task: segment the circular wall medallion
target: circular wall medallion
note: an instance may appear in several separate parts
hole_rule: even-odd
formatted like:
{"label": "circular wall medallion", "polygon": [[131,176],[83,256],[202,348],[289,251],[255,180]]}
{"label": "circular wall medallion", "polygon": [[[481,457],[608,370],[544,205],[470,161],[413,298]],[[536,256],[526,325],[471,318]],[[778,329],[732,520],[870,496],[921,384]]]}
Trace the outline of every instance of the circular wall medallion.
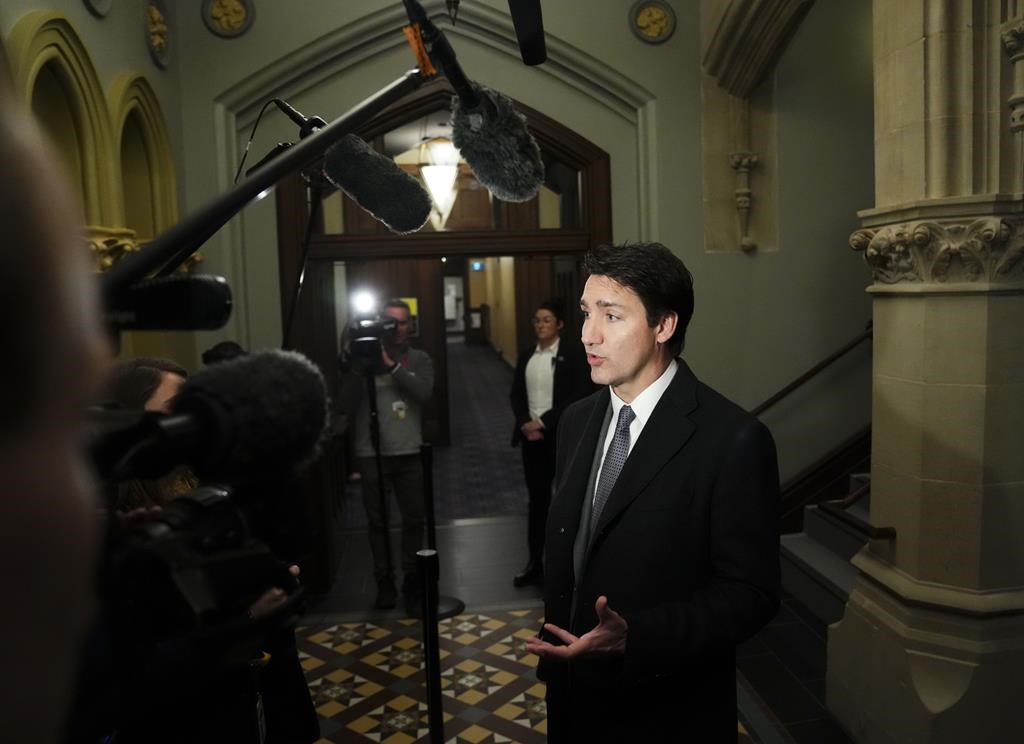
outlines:
{"label": "circular wall medallion", "polygon": [[240,36],[249,30],[252,24],[254,15],[254,8],[251,0],[204,0],[202,7],[202,19],[207,28],[213,33],[221,37],[230,38]]}
{"label": "circular wall medallion", "polygon": [[662,43],[668,40],[674,32],[676,23],[675,14],[670,5],[662,0],[640,0],[631,7],[629,18],[631,30],[638,38],[647,43],[656,44]]}
{"label": "circular wall medallion", "polygon": [[113,0],[83,0],[84,3],[88,10],[94,15],[98,17],[105,17],[109,12],[113,3]]}
{"label": "circular wall medallion", "polygon": [[144,21],[147,46],[155,63],[162,69],[167,67],[170,54],[170,36],[168,18],[164,0],[150,0],[146,3]]}

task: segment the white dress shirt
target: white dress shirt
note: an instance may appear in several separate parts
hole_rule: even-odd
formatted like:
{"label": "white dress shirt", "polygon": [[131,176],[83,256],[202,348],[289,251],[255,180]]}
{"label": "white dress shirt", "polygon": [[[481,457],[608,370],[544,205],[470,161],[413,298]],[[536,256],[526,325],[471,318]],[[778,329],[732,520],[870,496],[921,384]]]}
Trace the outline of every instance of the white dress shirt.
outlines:
{"label": "white dress shirt", "polygon": [[[678,362],[673,358],[667,368],[660,377],[646,388],[629,404],[635,416],[630,425],[629,453],[631,453],[644,427],[651,416],[657,404],[674,377],[678,368]],[[612,415],[604,443],[600,466],[595,483],[599,483],[604,461],[615,434],[615,427],[621,409],[626,403],[615,394],[614,390],[609,389],[612,406]]]}
{"label": "white dress shirt", "polygon": [[560,339],[556,340],[544,350],[538,345],[527,364],[525,372],[525,379],[529,411],[532,419],[539,421],[541,416],[553,407],[553,383],[555,360],[558,354],[559,343]]}

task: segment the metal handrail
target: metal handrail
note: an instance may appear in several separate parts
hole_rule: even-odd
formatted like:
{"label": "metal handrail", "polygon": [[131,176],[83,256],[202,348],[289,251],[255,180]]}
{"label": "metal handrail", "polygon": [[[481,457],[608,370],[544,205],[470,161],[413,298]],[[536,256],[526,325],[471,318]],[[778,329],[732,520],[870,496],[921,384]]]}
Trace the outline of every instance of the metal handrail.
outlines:
{"label": "metal handrail", "polygon": [[754,416],[758,416],[766,410],[787,396],[864,341],[872,337],[873,327],[873,322],[869,320],[864,331],[845,345],[812,367],[797,378],[750,411]]}

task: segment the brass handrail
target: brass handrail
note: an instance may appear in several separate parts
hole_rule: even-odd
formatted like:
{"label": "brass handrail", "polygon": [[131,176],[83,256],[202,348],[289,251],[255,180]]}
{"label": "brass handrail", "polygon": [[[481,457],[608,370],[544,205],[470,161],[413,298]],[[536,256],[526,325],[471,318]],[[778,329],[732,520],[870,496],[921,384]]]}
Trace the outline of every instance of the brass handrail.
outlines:
{"label": "brass handrail", "polygon": [[864,341],[872,337],[873,327],[873,322],[869,320],[864,331],[841,348],[818,363],[753,409],[751,413],[755,416],[759,415],[808,381]]}

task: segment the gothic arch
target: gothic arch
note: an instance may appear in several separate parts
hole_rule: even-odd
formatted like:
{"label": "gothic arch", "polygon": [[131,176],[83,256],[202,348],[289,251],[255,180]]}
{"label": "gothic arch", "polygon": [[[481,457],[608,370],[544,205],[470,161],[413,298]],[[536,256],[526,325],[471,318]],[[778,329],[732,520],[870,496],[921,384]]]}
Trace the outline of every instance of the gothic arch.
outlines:
{"label": "gothic arch", "polygon": [[[124,224],[135,230],[141,238],[150,238],[170,227],[177,219],[177,208],[175,168],[166,121],[158,100],[149,82],[140,74],[124,74],[116,80],[110,91],[111,118],[115,135],[114,150],[116,154],[122,192],[121,204]],[[141,205],[148,213],[149,229],[140,229],[138,218],[134,215],[126,192],[132,183],[141,183],[147,187],[149,205]],[[137,157],[126,157],[126,149],[132,142],[138,147],[128,147]]]}
{"label": "gothic arch", "polygon": [[79,164],[84,216],[88,225],[110,225],[118,223],[118,195],[112,132],[106,101],[99,79],[87,50],[67,18],[59,14],[46,11],[36,11],[23,16],[14,26],[8,39],[8,51],[15,92],[30,106],[41,74],[54,76],[66,103],[79,151],[73,159]]}

